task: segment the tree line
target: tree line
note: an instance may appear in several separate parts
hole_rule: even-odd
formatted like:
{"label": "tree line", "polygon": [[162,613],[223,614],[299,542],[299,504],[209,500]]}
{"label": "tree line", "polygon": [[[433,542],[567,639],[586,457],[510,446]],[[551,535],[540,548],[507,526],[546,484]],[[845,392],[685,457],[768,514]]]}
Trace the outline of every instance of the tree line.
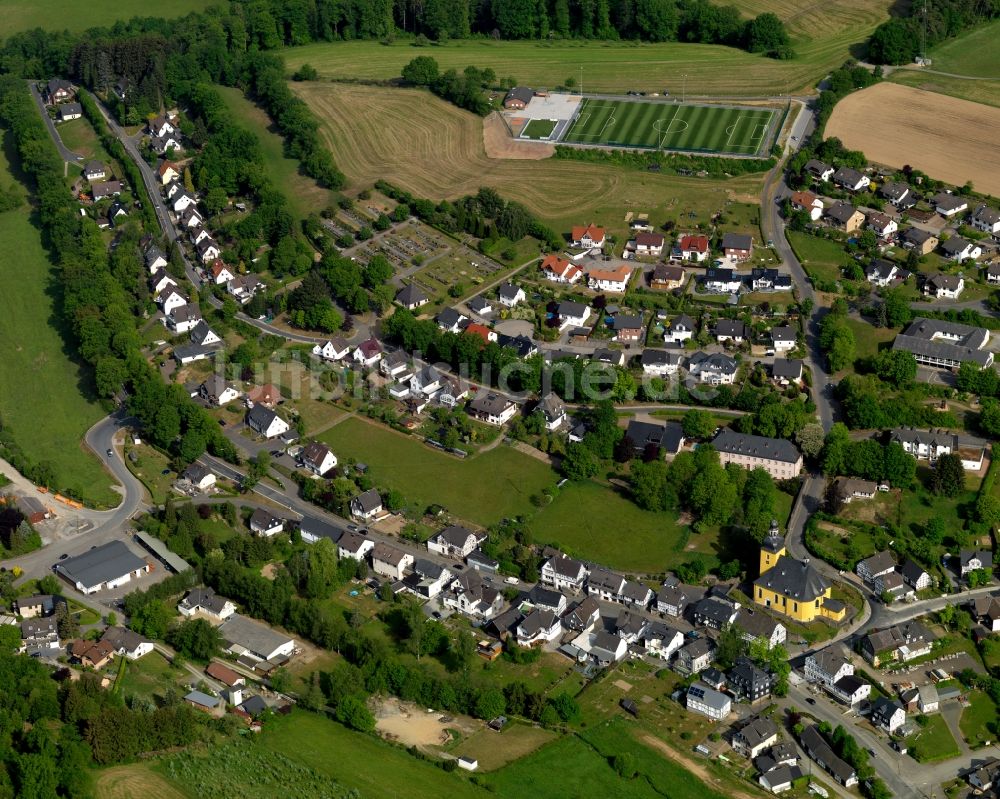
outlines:
{"label": "tree line", "polygon": [[[193,402],[180,385],[167,385],[143,356],[134,318],[143,316],[143,304],[137,295],[129,293],[128,286],[143,282],[134,278],[143,271],[138,254],[139,229],[132,222],[124,228],[120,246],[110,254],[94,221],[79,216],[77,206],[62,177],[62,163],[23,81],[8,75],[0,80],[0,116],[11,131],[25,172],[34,180],[40,221],[60,279],[62,292],[60,312],[75,336],[75,351],[93,368],[97,390],[105,398],[115,397],[123,387],[129,388],[128,407],[148,431],[156,444],[176,454],[187,440],[187,452],[207,449],[228,460],[237,460],[236,448],[226,439],[208,412]],[[59,487],[58,475],[41,473],[32,476],[46,478],[48,487]],[[121,280],[122,275],[130,275],[133,282]]]}
{"label": "tree line", "polygon": [[403,67],[401,76],[406,83],[415,86],[427,88],[439,97],[483,117],[492,109],[483,92],[496,81],[495,72],[489,68],[482,70],[474,66],[467,66],[460,76],[456,69],[449,69],[441,74],[437,60],[428,56],[418,56]]}

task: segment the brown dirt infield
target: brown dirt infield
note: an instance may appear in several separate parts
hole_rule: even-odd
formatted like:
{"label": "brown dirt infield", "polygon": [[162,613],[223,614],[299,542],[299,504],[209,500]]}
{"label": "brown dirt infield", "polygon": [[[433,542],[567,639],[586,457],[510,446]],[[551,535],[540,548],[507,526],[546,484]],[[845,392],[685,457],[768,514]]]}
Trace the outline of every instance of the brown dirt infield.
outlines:
{"label": "brown dirt infield", "polygon": [[552,156],[555,151],[554,144],[525,141],[517,141],[512,138],[502,120],[497,113],[492,113],[483,122],[483,139],[486,156],[492,159],[539,160]]}
{"label": "brown dirt infield", "polygon": [[451,741],[450,729],[454,729],[464,735],[483,729],[485,725],[468,717],[452,716],[439,712],[428,713],[426,708],[393,698],[388,698],[375,703],[374,710],[377,732],[388,740],[398,742],[406,746],[415,746],[424,749],[446,745]]}
{"label": "brown dirt infield", "polygon": [[846,147],[863,151],[870,160],[893,167],[909,164],[936,179],[959,185],[971,180],[978,191],[1000,195],[1000,150],[997,146],[997,132],[1000,128],[1000,109],[892,83],[881,83],[850,95],[838,103],[826,127],[826,137],[839,137]]}

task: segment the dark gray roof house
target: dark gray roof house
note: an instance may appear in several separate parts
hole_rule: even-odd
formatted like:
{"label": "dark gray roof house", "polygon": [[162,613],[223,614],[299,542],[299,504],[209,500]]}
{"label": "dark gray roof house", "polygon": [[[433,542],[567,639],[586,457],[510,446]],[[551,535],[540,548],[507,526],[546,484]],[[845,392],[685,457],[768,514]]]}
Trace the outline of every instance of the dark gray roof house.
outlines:
{"label": "dark gray roof house", "polygon": [[108,583],[127,580],[129,575],[148,570],[147,562],[136,555],[121,541],[115,540],[94,548],[80,555],[57,562],[56,570],[86,593],[99,590]]}
{"label": "dark gray roof house", "polygon": [[723,235],[721,243],[722,248],[725,250],[733,249],[734,250],[748,250],[752,249],[753,239],[752,235],[728,232]]}
{"label": "dark gray roof house", "polygon": [[789,360],[790,359],[775,358],[772,367],[772,376],[776,379],[799,380],[802,376],[802,361],[797,359]]}
{"label": "dark gray roof house", "polygon": [[821,573],[807,561],[802,561],[782,555],[774,566],[756,579],[753,585],[763,587],[784,596],[804,603],[813,601],[823,596],[831,585]]}
{"label": "dark gray roof house", "polygon": [[395,302],[407,308],[415,308],[427,303],[429,299],[424,291],[418,286],[412,283],[403,287],[395,296]]}

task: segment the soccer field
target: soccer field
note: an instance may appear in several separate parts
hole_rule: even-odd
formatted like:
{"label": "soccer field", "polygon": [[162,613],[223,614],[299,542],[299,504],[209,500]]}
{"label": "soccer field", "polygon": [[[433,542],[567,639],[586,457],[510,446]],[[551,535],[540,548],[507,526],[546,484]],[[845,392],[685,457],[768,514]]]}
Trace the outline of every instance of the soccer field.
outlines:
{"label": "soccer field", "polygon": [[561,141],[565,143],[722,153],[753,156],[764,148],[775,114],[774,110],[683,104],[592,99],[583,99],[574,121],[569,126]]}

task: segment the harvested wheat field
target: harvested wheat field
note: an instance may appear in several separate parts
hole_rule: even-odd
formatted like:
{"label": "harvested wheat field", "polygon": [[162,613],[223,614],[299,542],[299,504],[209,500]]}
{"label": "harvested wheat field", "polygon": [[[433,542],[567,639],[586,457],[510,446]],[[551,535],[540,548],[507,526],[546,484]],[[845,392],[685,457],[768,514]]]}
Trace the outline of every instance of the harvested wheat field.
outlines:
{"label": "harvested wheat field", "polygon": [[108,769],[100,773],[95,782],[94,795],[99,799],[147,799],[154,796],[158,799],[186,799],[186,794],[177,789],[167,780],[144,765],[137,764]]}
{"label": "harvested wheat field", "polygon": [[[453,199],[474,193],[482,186],[490,186],[519,201],[557,229],[587,219],[621,218],[628,209],[651,212],[666,208],[670,213],[691,214],[703,219],[737,197],[759,196],[763,175],[717,180],[660,175],[608,165],[555,159],[529,160],[489,157],[484,144],[483,120],[420,90],[306,82],[290,84],[322,121],[321,134],[353,190],[366,187],[383,178],[417,195],[434,199]],[[497,129],[487,131],[492,153],[500,152]],[[508,147],[521,146],[509,141]]]}
{"label": "harvested wheat field", "polygon": [[997,146],[997,132],[1000,128],[1000,109],[892,83],[881,83],[848,96],[837,104],[826,128],[826,137],[839,137],[847,148],[862,150],[871,161],[894,167],[910,164],[936,179],[959,185],[971,180],[978,191],[1000,195],[1000,150]]}

